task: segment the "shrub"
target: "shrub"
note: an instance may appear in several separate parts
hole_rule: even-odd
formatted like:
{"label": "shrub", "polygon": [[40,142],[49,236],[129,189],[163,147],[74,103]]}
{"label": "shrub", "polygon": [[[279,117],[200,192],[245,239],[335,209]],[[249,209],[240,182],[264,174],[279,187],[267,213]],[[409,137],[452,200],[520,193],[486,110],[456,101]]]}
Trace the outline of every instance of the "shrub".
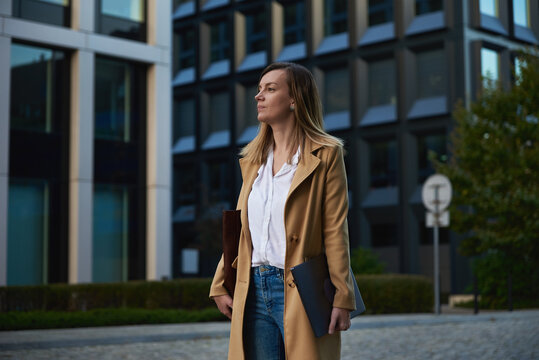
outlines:
{"label": "shrub", "polygon": [[[170,281],[138,281],[122,283],[100,284],[82,284],[78,285],[58,284],[34,286],[18,286],[0,287],[0,312],[52,311],[69,312],[87,312],[97,309],[121,309],[132,308],[152,310],[153,309],[200,310],[216,306],[208,297],[211,279],[181,279]],[[432,312],[433,294],[432,285],[428,278],[416,275],[385,274],[381,275],[357,275],[357,279],[368,313],[373,314],[394,313]]]}
{"label": "shrub", "polygon": [[366,307],[366,313],[371,314],[408,313],[432,312],[434,300],[432,283],[428,278],[418,275],[392,274],[386,274],[382,275],[361,275],[355,276]]}
{"label": "shrub", "polygon": [[371,250],[371,249],[359,247],[352,250],[350,259],[352,267],[354,274],[358,275],[363,274],[380,274],[385,272],[385,268],[386,264],[380,261],[378,255]]}

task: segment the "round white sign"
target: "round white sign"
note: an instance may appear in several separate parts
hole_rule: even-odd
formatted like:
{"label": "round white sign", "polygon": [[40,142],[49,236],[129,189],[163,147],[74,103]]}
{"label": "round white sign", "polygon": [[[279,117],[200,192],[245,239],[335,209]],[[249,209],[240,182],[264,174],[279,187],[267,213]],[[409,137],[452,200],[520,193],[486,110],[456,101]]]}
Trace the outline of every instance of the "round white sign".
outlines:
{"label": "round white sign", "polygon": [[451,201],[452,193],[452,187],[450,181],[445,175],[439,174],[434,174],[429,177],[424,184],[422,190],[422,200],[425,207],[433,213],[440,213],[448,207]]}

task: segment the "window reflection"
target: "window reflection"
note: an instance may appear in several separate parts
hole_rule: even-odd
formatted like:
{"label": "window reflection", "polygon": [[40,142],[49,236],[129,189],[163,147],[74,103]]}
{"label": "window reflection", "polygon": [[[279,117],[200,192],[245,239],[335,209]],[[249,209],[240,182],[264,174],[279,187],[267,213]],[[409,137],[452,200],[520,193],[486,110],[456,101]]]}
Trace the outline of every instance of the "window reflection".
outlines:
{"label": "window reflection", "polygon": [[479,4],[480,10],[481,13],[494,17],[498,17],[498,0],[480,0]]}
{"label": "window reflection", "polygon": [[396,73],[394,61],[393,59],[374,62],[369,64],[369,74],[368,78],[369,86],[369,106],[377,106],[391,104],[396,104]]}
{"label": "window reflection", "polygon": [[96,78],[95,85],[96,89],[95,106],[95,125],[94,130],[96,138],[123,141],[128,143],[131,139],[131,110],[133,98],[131,83],[133,75],[130,64],[113,60],[100,58],[96,60]]}
{"label": "window reflection", "polygon": [[369,14],[368,18],[369,22],[369,26],[373,26],[393,21],[393,0],[369,0],[368,5],[368,10]]}
{"label": "window reflection", "polygon": [[443,10],[443,1],[441,0],[416,0],[416,15],[422,15],[428,13],[439,11]]}
{"label": "window reflection", "polygon": [[260,11],[253,14],[246,15],[246,54],[251,54],[257,52],[262,51],[266,49],[266,16],[264,11]]}
{"label": "window reflection", "polygon": [[347,31],[347,0],[325,0],[325,6],[324,19],[325,29],[324,27],[325,36],[329,36],[335,34],[342,33]]}
{"label": "window reflection", "polygon": [[62,69],[66,66],[64,53],[56,50],[17,44],[13,44],[11,48],[11,94],[10,98],[11,128],[49,133],[54,131],[59,116],[61,97]]}
{"label": "window reflection", "polygon": [[[70,0],[13,0],[13,16],[29,20],[60,26],[69,27],[70,25]],[[11,0],[1,0],[7,2]]]}
{"label": "window reflection", "polygon": [[397,186],[397,144],[395,140],[388,141],[371,143],[370,148],[370,182],[371,188],[377,188],[393,186]]}
{"label": "window reflection", "polygon": [[210,60],[211,62],[215,62],[221,60],[228,59],[230,56],[230,40],[229,27],[227,21],[222,21],[211,25],[210,36],[210,53],[211,51]]}
{"label": "window reflection", "polygon": [[7,285],[29,285],[46,284],[48,279],[47,268],[49,236],[49,186],[48,182],[36,180],[31,181],[11,180],[9,184],[8,223]]}
{"label": "window reflection", "polygon": [[446,136],[443,134],[430,135],[422,136],[418,138],[418,183],[421,184],[431,175],[435,173],[435,170],[429,158],[429,152],[434,152],[438,161],[445,162],[447,161]]}
{"label": "window reflection", "polygon": [[305,7],[303,2],[295,2],[297,3],[284,4],[284,46],[301,42],[305,40],[305,22],[304,18],[305,14]]}
{"label": "window reflection", "polygon": [[349,73],[347,68],[337,69],[339,68],[325,71],[324,78],[324,113],[332,113],[344,111],[348,111],[350,107],[349,100]]}
{"label": "window reflection", "polygon": [[128,191],[126,186],[110,185],[94,185],[93,209],[93,264],[92,268],[93,272],[93,282],[113,282],[126,281],[128,273],[127,265],[128,259],[129,217],[129,200]]}
{"label": "window reflection", "polygon": [[183,30],[177,35],[178,47],[177,56],[179,69],[183,69],[195,66],[195,32],[193,28],[188,28]]}
{"label": "window reflection", "polygon": [[529,27],[529,0],[513,0],[513,20],[515,24],[525,27]]}
{"label": "window reflection", "polygon": [[195,102],[193,98],[190,98],[175,102],[174,115],[174,133],[173,144],[180,139],[189,136],[194,136],[195,130]]}
{"label": "window reflection", "polygon": [[97,7],[96,22],[96,28],[98,32],[109,35],[133,40],[142,41],[146,41],[146,12],[144,0],[96,0]]}
{"label": "window reflection", "polygon": [[493,82],[499,80],[499,56],[497,52],[493,50],[486,48],[481,48],[481,73],[484,82],[483,84],[486,88]]}
{"label": "window reflection", "polygon": [[417,80],[418,98],[424,98],[445,95],[445,59],[443,50],[436,50],[434,51],[424,52],[417,54]]}
{"label": "window reflection", "polygon": [[101,14],[112,16],[137,22],[144,22],[144,1],[140,0],[102,0],[101,5]]}

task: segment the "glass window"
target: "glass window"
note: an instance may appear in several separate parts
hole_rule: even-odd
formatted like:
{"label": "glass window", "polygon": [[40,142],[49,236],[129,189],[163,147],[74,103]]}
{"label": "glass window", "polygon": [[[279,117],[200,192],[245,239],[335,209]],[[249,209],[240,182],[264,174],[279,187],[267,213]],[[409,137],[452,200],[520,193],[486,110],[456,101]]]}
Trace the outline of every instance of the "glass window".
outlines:
{"label": "glass window", "polygon": [[514,24],[519,25],[525,27],[529,27],[530,23],[529,18],[529,0],[513,0],[513,18]]}
{"label": "glass window", "polygon": [[252,14],[246,14],[245,18],[246,20],[246,54],[250,54],[266,50],[266,15],[264,11],[260,11]]}
{"label": "glass window", "polygon": [[63,52],[50,49],[24,45],[14,43],[11,47],[11,91],[10,102],[11,128],[48,133],[54,132],[59,125],[60,112],[66,95],[64,85],[64,73],[67,66],[66,57]]}
{"label": "glass window", "polygon": [[335,34],[342,33],[347,31],[347,0],[325,0],[325,13],[324,11],[325,36],[329,36]]}
{"label": "glass window", "polygon": [[498,17],[498,0],[480,0],[479,2],[480,12],[487,15],[494,17]]}
{"label": "glass window", "polygon": [[47,181],[24,181],[10,180],[9,185],[8,218],[8,228],[7,285],[35,285],[47,283],[47,271],[49,230],[49,187]]}
{"label": "glass window", "polygon": [[369,84],[369,107],[391,104],[396,104],[396,73],[394,60],[390,59],[374,62],[369,64],[369,74],[368,78]]}
{"label": "glass window", "polygon": [[[70,25],[70,0],[13,0],[13,16],[29,20],[60,26],[69,27]],[[6,2],[10,0],[2,0]]]}
{"label": "glass window", "polygon": [[179,166],[175,167],[175,187],[174,208],[176,209],[182,206],[187,206],[196,204],[196,187],[198,183],[198,178],[196,172],[196,168],[194,164],[182,164]]}
{"label": "glass window", "polygon": [[429,158],[429,152],[434,152],[438,161],[445,162],[447,161],[446,138],[445,134],[437,134],[433,135],[429,135],[418,137],[418,183],[421,184],[431,175],[435,173],[435,170]]}
{"label": "glass window", "polygon": [[484,83],[482,84],[487,87],[488,87],[490,83],[499,79],[499,55],[496,51],[486,48],[481,48],[481,74],[483,78]]}
{"label": "glass window", "polygon": [[305,7],[303,2],[297,2],[295,3],[290,3],[284,4],[284,46],[297,43],[305,41]]}
{"label": "glass window", "polygon": [[339,69],[333,69],[325,71],[324,76],[324,113],[332,113],[344,111],[349,111],[350,107],[349,96],[349,83],[350,75],[347,68],[341,68]]}
{"label": "glass window", "polygon": [[175,101],[174,105],[174,133],[173,144],[179,139],[183,137],[190,136],[194,136],[195,132],[195,101],[193,98],[190,98],[179,101]]}
{"label": "glass window", "polygon": [[443,1],[441,0],[416,0],[416,15],[422,15],[428,13],[439,11],[443,10]]}
{"label": "glass window", "polygon": [[388,223],[384,224],[371,224],[371,243],[373,247],[379,247],[398,246],[398,238],[397,225],[393,223]]}
{"label": "glass window", "polygon": [[210,115],[209,122],[209,133],[221,131],[229,129],[229,94],[226,92],[218,92],[210,95],[210,107],[209,111]]}
{"label": "glass window", "polygon": [[210,32],[211,33],[210,46],[210,62],[215,62],[221,60],[228,59],[230,56],[230,35],[228,23],[226,21],[223,21],[212,24]]}
{"label": "glass window", "polygon": [[96,59],[95,104],[95,125],[94,130],[96,138],[128,142],[132,141],[132,133],[133,117],[132,110],[134,105],[133,83],[132,85],[134,75],[132,66],[128,63],[109,59],[99,58]]}
{"label": "glass window", "polygon": [[209,205],[212,205],[223,202],[227,202],[229,200],[231,189],[229,169],[230,169],[228,162],[220,160],[216,160],[207,162],[207,180]]}
{"label": "glass window", "polygon": [[178,49],[176,58],[178,59],[178,70],[193,67],[195,63],[195,32],[193,28],[187,28],[181,30],[177,37],[177,49]]}
{"label": "glass window", "polygon": [[376,142],[371,144],[370,149],[370,176],[371,180],[370,182],[371,188],[379,188],[393,186],[397,186],[397,144],[395,140],[391,140],[392,141]]}
{"label": "glass window", "polygon": [[418,98],[422,98],[445,95],[446,94],[445,83],[445,58],[443,50],[433,50],[435,51],[424,52],[417,54],[417,82]]}
{"label": "glass window", "polygon": [[144,0],[96,0],[97,7],[96,26],[97,32],[109,35],[133,40],[142,41],[146,41],[146,9]]}
{"label": "glass window", "polygon": [[129,198],[126,186],[94,185],[93,214],[93,264],[92,268],[93,272],[92,282],[118,282],[127,280],[128,268],[129,208]]}
{"label": "glass window", "polygon": [[137,22],[143,22],[145,19],[145,13],[144,6],[145,2],[142,0],[101,0],[101,14],[129,20]]}
{"label": "glass window", "polygon": [[368,16],[369,26],[373,26],[393,21],[393,0],[369,0],[368,6],[368,10],[369,14]]}

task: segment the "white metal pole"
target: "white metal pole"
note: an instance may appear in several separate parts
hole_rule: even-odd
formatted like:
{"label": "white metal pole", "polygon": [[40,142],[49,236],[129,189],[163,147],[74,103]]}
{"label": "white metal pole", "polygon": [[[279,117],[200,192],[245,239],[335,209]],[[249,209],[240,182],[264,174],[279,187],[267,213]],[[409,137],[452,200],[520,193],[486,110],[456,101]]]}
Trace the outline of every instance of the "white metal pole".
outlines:
{"label": "white metal pole", "polygon": [[440,292],[440,288],[439,265],[439,238],[438,215],[436,215],[436,221],[435,225],[433,229],[434,233],[434,291],[435,311],[436,315],[440,315],[440,297],[439,299]]}
{"label": "white metal pole", "polygon": [[439,281],[440,281],[439,272],[439,220],[440,216],[439,201],[439,186],[435,186],[435,203],[434,226],[433,230],[434,234],[434,286],[435,315],[440,315],[440,301],[439,296],[440,292],[439,290],[440,286]]}

